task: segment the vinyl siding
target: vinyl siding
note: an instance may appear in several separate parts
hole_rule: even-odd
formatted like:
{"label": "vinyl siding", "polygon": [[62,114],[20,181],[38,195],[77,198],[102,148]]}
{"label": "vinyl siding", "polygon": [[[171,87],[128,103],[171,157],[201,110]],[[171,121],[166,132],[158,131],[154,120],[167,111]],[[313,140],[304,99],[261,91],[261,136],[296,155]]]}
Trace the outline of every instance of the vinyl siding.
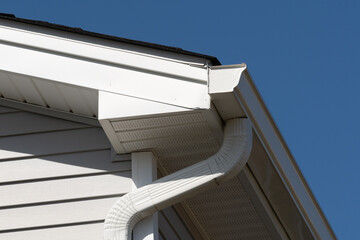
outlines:
{"label": "vinyl siding", "polygon": [[97,240],[102,238],[104,218],[116,199],[131,190],[131,164],[130,160],[112,162],[110,145],[102,129],[83,124],[41,115],[0,106],[0,239],[4,240],[43,239],[64,239],[68,240],[77,239]]}

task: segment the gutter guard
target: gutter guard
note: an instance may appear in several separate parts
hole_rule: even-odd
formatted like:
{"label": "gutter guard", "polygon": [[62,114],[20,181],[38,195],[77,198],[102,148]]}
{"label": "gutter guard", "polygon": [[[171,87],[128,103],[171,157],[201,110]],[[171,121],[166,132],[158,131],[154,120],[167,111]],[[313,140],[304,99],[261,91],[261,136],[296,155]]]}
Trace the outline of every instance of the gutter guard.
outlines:
{"label": "gutter guard", "polygon": [[212,186],[215,186],[231,178],[239,173],[245,165],[250,155],[252,140],[252,129],[250,121],[244,118],[235,118],[227,121],[225,126],[223,143],[220,149],[216,154],[205,160],[176,172],[157,180],[152,183],[127,194],[120,198],[113,206],[110,210],[105,220],[104,229],[104,240],[131,240],[131,233],[133,228],[138,222],[154,213],[188,198]]}

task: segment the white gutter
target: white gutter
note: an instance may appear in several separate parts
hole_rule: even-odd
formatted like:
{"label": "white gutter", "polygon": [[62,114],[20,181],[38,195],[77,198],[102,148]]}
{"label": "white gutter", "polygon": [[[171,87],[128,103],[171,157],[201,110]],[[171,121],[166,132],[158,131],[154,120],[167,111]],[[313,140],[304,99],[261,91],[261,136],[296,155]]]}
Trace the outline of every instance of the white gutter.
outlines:
{"label": "white gutter", "polygon": [[235,118],[227,121],[224,132],[224,138],[222,146],[216,154],[205,160],[162,178],[146,186],[140,188],[121,197],[114,205],[109,212],[105,220],[104,231],[104,240],[131,240],[131,233],[134,226],[141,220],[160,210],[184,200],[209,187],[215,186],[224,181],[231,178],[239,173],[245,165],[250,154],[252,141],[252,127],[250,121],[244,118]]}

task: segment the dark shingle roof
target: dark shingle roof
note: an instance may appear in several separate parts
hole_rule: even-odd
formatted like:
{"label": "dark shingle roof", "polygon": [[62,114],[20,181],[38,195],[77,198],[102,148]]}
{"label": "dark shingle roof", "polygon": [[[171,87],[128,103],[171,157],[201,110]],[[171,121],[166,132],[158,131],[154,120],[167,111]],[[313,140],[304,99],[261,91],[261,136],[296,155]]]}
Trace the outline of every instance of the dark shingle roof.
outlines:
{"label": "dark shingle roof", "polygon": [[57,24],[41,21],[32,20],[20,18],[17,17],[13,14],[4,13],[0,13],[0,19],[5,19],[34,25],[39,26],[70,32],[90,36],[110,40],[125,43],[146,47],[161,50],[192,56],[197,57],[203,58],[207,59],[211,61],[213,65],[221,65],[218,59],[214,57],[193,52],[187,51],[180,48],[172,47],[167,46],[163,45],[140,41],[123,38],[114,36],[97,33],[84,30],[80,28],[75,28]]}

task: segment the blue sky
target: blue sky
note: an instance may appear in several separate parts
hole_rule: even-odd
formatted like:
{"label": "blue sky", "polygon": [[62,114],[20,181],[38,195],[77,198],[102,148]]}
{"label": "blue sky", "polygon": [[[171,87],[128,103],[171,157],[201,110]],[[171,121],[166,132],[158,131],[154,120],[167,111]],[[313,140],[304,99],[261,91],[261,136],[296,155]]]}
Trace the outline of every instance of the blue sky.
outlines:
{"label": "blue sky", "polygon": [[44,21],[82,28],[86,30],[138,40],[179,47],[187,50],[215,56],[224,64],[246,63],[256,84],[306,179],[332,227],[339,239],[360,239],[359,223],[360,209],[360,110],[360,66],[360,1],[246,1],[189,1],[88,1],[49,1],[1,0],[0,12],[13,13],[18,17]]}

